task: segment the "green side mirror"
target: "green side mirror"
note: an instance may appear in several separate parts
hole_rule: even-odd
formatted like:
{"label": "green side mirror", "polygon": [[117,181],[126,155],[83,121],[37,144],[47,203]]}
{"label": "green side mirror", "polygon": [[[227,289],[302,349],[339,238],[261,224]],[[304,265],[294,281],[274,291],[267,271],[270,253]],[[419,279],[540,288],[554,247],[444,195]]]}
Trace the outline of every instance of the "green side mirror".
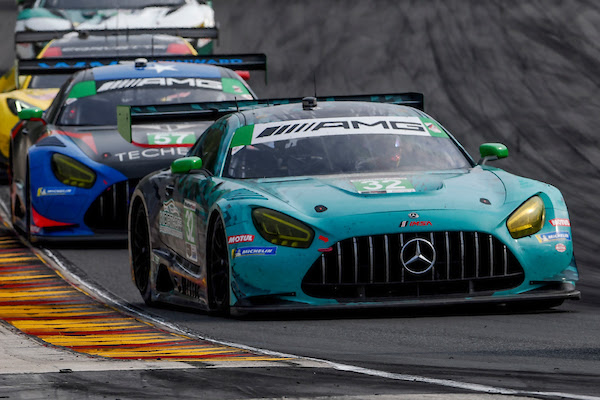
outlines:
{"label": "green side mirror", "polygon": [[191,157],[186,157],[178,159],[172,162],[171,167],[171,172],[174,174],[184,174],[188,173],[193,170],[200,170],[202,167],[202,160],[198,157],[195,156]]}
{"label": "green side mirror", "polygon": [[478,163],[480,165],[484,165],[487,161],[499,159],[508,157],[508,150],[506,146],[500,143],[485,143],[480,146],[479,150],[481,158]]}
{"label": "green side mirror", "polygon": [[43,112],[45,112],[41,109],[37,107],[33,107],[31,108],[25,108],[18,112],[18,115],[19,119],[24,120],[29,120],[35,118],[42,118]]}

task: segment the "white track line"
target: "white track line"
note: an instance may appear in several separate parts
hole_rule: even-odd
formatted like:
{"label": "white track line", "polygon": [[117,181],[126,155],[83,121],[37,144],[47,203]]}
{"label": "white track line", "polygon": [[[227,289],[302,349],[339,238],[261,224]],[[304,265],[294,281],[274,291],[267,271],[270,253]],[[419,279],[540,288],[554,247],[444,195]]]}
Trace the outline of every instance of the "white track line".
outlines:
{"label": "white track line", "polygon": [[105,301],[129,313],[175,332],[194,338],[226,346],[234,347],[275,357],[290,358],[323,364],[337,370],[356,373],[371,376],[409,382],[415,382],[472,391],[481,393],[518,396],[551,397],[578,400],[600,400],[600,397],[557,392],[547,392],[525,391],[444,379],[431,378],[422,376],[392,373],[333,362],[328,360],[300,356],[272,351],[241,344],[207,338],[185,330],[173,324],[134,308],[120,299],[113,297],[108,294],[84,281],[78,276],[73,274],[53,252],[48,249],[43,249],[43,253],[63,272],[70,281],[80,288],[85,288],[86,293],[97,299]]}

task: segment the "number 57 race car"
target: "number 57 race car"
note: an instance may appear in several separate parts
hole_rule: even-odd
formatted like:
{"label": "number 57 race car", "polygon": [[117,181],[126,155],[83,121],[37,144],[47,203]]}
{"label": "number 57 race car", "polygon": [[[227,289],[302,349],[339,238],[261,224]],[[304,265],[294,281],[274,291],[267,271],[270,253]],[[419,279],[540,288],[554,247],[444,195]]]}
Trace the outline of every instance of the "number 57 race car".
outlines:
{"label": "number 57 race car", "polygon": [[[487,143],[480,146],[481,161],[475,162],[448,131],[422,110],[422,94],[409,93],[345,98],[233,102],[186,105],[191,118],[205,118],[207,114],[224,114],[200,136],[186,157],[174,161],[170,168],[145,176],[134,191],[129,212],[129,249],[133,278],[146,304],[171,303],[227,314],[281,310],[392,307],[521,302],[536,307],[552,307],[581,295],[574,287],[578,278],[567,208],[560,192],[551,185],[516,176],[484,164],[489,160],[509,155],[503,144]],[[152,117],[156,124],[162,114],[176,110],[159,106],[123,113],[134,125]]]}
{"label": "number 57 race car", "polygon": [[[193,101],[215,101],[256,98],[253,91],[233,69],[216,66],[220,62],[234,68],[266,68],[266,57],[261,54],[250,55],[220,56],[215,60],[212,56],[156,56],[151,59],[160,60],[167,57],[168,62],[139,59],[118,64],[114,57],[104,57],[101,62],[111,64],[82,70],[73,74],[63,85],[46,112],[38,108],[26,108],[19,112],[20,122],[12,129],[9,161],[11,208],[13,226],[27,235],[30,240],[60,240],[94,238],[101,236],[106,239],[125,239],[127,234],[127,214],[130,196],[138,180],[153,171],[169,166],[174,159],[186,155],[198,137],[210,123],[172,119],[165,123],[137,126],[133,133],[133,142],[126,142],[117,131],[117,105],[155,103],[165,105]],[[34,61],[50,71],[64,72],[88,63],[74,59],[42,59]],[[207,65],[201,61],[211,61],[214,65]]]}

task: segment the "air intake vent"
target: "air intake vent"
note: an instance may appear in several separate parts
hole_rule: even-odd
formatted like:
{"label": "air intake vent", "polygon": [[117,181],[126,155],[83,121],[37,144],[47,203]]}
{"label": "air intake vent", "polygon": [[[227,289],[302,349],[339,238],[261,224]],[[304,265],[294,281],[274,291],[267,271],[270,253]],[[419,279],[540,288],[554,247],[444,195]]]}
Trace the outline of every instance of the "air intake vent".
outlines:
{"label": "air intake vent", "polygon": [[341,299],[349,301],[379,298],[417,298],[428,296],[470,295],[513,288],[522,283],[524,276],[523,268],[506,246],[490,234],[476,232],[447,232],[392,234],[349,238],[332,245],[332,251],[324,253],[311,267],[303,280],[302,290],[313,297]]}
{"label": "air intake vent", "polygon": [[107,188],[92,204],[86,213],[84,219],[85,224],[91,229],[99,233],[106,232],[127,232],[127,219],[130,199],[134,189],[139,180],[130,180],[117,183]]}

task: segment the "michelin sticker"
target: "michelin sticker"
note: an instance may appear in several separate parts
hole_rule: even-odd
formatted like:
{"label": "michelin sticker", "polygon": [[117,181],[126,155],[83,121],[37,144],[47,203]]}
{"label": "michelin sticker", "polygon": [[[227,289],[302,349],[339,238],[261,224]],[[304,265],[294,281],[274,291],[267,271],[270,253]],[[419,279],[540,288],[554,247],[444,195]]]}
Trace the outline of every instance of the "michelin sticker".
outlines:
{"label": "michelin sticker", "polygon": [[183,222],[179,211],[175,205],[173,200],[171,199],[163,204],[163,208],[160,212],[159,217],[159,231],[164,234],[168,235],[173,236],[179,239],[183,239],[183,231],[182,233]]}
{"label": "michelin sticker", "polygon": [[245,247],[241,248],[235,249],[234,253],[234,257],[246,256],[257,255],[276,255],[277,247]]}
{"label": "michelin sticker", "polygon": [[561,240],[565,240],[570,241],[571,239],[571,235],[567,232],[553,232],[555,233],[550,233],[538,235],[536,235],[536,237],[540,243],[545,243],[551,241]]}
{"label": "michelin sticker", "polygon": [[74,195],[75,193],[75,188],[68,188],[44,187],[40,187],[37,192],[37,196],[39,197],[46,196],[55,196]]}

